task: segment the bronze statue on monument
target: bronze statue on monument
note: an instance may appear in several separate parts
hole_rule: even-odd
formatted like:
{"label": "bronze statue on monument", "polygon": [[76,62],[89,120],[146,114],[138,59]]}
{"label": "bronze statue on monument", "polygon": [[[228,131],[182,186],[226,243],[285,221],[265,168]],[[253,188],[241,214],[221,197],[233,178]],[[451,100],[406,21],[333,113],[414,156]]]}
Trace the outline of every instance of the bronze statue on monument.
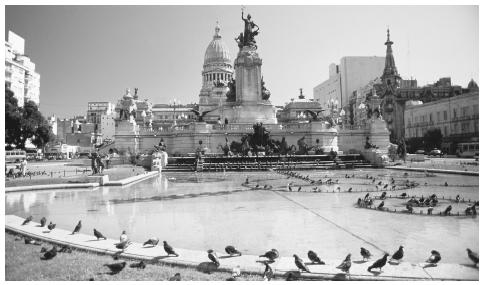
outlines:
{"label": "bronze statue on monument", "polygon": [[[242,12],[241,17],[244,22],[244,32],[242,40],[242,46],[254,47],[257,48],[256,42],[254,38],[255,36],[259,34],[259,26],[258,26],[251,20],[251,16],[252,15],[248,14],[246,20],[244,17],[244,11],[242,8]],[[240,42],[238,42],[238,45],[240,45]],[[240,38],[237,39],[240,41]],[[256,28],[255,30],[253,29]]]}

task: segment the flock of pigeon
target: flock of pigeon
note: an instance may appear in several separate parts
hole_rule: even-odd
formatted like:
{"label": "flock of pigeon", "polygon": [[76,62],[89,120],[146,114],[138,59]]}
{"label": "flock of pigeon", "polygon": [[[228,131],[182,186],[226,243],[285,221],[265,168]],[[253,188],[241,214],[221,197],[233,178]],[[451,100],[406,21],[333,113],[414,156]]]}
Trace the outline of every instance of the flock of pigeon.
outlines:
{"label": "flock of pigeon", "polygon": [[[392,261],[399,263],[404,258],[404,250],[402,245],[392,256],[388,262],[389,253],[385,253],[383,257],[375,261],[367,270],[372,273],[374,268],[381,271],[384,266]],[[263,279],[268,281],[274,278],[274,272],[270,265],[277,259],[280,255],[277,249],[272,249],[258,257],[267,259],[261,262],[266,266],[263,275]],[[72,251],[69,247],[65,246],[59,250],[55,244],[52,249],[42,248],[40,253],[43,253],[42,260],[49,260],[54,258],[58,252]],[[115,243],[115,248],[122,250],[118,253],[113,258],[118,259],[118,255],[122,253],[131,243],[125,230],[120,236],[120,242]],[[297,254],[293,254],[294,262],[299,272],[311,272],[306,263]],[[120,263],[104,264],[112,274],[116,274],[122,271],[128,263],[125,262],[118,262]],[[352,264],[351,254],[348,254],[341,264],[336,267],[348,275]],[[441,255],[438,251],[432,250],[431,255],[426,261],[429,266],[436,266],[441,259]],[[221,265],[217,254],[212,248],[207,251],[209,260],[217,268]],[[310,250],[307,254],[311,264],[326,264],[314,251]],[[225,246],[225,251],[230,257],[241,256],[241,252],[231,245]],[[165,241],[163,241],[163,247],[168,256],[178,257],[179,256],[172,247]],[[479,255],[467,248],[468,256],[477,267],[479,263]],[[159,242],[159,238],[153,237],[143,243],[143,247],[147,246],[156,247]],[[372,255],[368,249],[361,247],[360,253],[364,261],[368,261]],[[233,275],[229,280],[236,280],[241,275],[239,266],[233,270]],[[93,228],[93,233],[97,240],[102,239],[108,239],[99,231]],[[147,265],[142,261],[130,265],[130,267],[144,269]],[[82,227],[82,222],[79,221],[71,234],[79,233]],[[25,243],[35,244],[39,245],[41,244],[31,238],[25,237]],[[290,272],[287,276],[287,280],[296,280],[298,277]],[[171,281],[181,280],[181,275],[178,273],[170,278]],[[25,225],[33,220],[33,216],[28,216],[21,225]],[[44,227],[48,221],[44,216],[40,221],[40,226]],[[56,226],[52,222],[47,226],[51,232]]]}

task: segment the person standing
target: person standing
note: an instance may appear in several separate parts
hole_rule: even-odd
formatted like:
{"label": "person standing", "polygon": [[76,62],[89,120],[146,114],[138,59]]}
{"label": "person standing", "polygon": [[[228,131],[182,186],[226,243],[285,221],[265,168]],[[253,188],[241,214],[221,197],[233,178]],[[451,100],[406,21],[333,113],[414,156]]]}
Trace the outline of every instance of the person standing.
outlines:
{"label": "person standing", "polygon": [[21,170],[22,176],[25,176],[26,170],[27,162],[26,158],[24,158],[21,163],[20,166],[21,164]]}

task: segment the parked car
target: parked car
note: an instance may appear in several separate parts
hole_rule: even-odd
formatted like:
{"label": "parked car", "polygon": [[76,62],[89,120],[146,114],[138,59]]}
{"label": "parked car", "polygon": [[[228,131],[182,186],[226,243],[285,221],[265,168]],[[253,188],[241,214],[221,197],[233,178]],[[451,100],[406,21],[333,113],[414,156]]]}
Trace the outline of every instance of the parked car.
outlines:
{"label": "parked car", "polygon": [[440,150],[436,148],[435,148],[429,152],[429,155],[432,156],[441,156],[442,154],[441,150]]}

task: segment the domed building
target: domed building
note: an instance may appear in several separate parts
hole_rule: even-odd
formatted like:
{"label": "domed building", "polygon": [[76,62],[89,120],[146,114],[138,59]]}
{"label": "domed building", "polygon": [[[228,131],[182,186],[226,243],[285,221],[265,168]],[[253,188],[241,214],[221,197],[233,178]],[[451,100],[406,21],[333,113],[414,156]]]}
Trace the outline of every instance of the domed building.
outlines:
{"label": "domed building", "polygon": [[[223,105],[226,100],[226,94],[228,90],[227,83],[233,78],[234,70],[232,64],[232,60],[227,46],[220,35],[220,27],[218,23],[215,28],[215,33],[205,52],[202,76],[202,86],[199,97],[199,110],[203,112],[216,109]],[[221,114],[216,114],[213,112],[205,117],[205,120],[217,119]]]}

